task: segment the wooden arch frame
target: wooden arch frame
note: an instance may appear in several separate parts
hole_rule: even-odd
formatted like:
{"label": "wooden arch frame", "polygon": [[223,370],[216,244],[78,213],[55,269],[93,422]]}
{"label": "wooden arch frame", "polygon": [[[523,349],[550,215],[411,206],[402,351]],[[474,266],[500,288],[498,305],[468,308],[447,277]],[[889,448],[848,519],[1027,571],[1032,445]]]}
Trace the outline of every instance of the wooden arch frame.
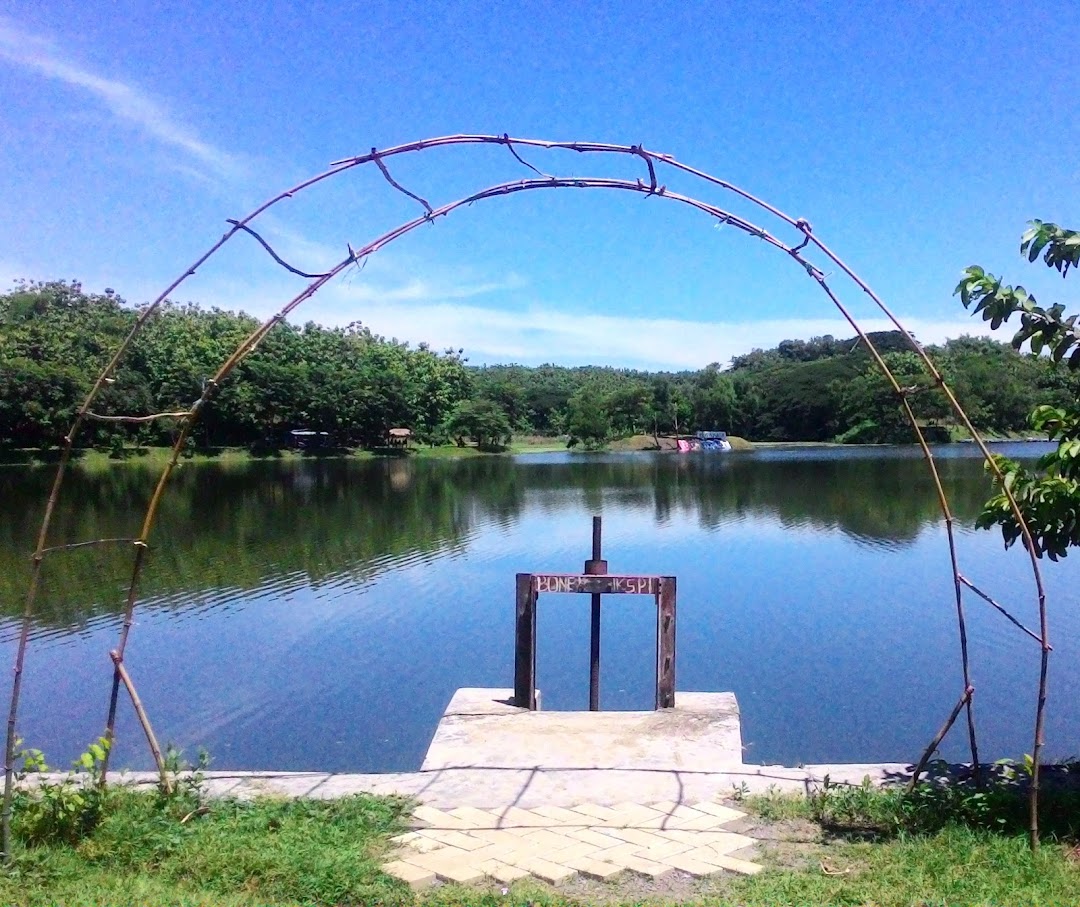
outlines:
{"label": "wooden arch frame", "polygon": [[[421,140],[336,161],[326,170],[270,198],[243,218],[229,220],[229,229],[160,293],[141,313],[131,331],[95,381],[62,441],[61,455],[36,542],[16,652],[7,729],[2,837],[3,859],[10,859],[10,822],[13,792],[16,725],[25,657],[45,560],[73,547],[88,544],[126,544],[132,547],[132,567],[124,618],[116,648],[110,652],[113,674],[106,735],[111,740],[114,733],[119,688],[123,684],[136,704],[135,687],[124,668],[124,657],[139,593],[139,581],[159,503],[191,429],[221,384],[267,333],[335,277],[402,236],[474,202],[532,190],[566,188],[626,191],[687,205],[777,249],[799,265],[858,334],[893,389],[920,446],[936,490],[947,532],[959,633],[963,691],[940,733],[932,740],[915,771],[915,779],[960,712],[966,710],[972,764],[979,764],[963,593],[966,587],[985,597],[960,573],[952,513],[931,451],[908,403],[909,388],[901,387],[877,349],[829,284],[825,272],[807,257],[811,251],[820,254],[867,295],[896,329],[902,331],[926,370],[930,386],[941,390],[961,423],[969,430],[994,476],[1004,479],[986,446],[930,357],[871,288],[813,232],[808,220],[793,217],[731,183],[642,146],[516,138],[505,135],[453,135]],[[248,233],[258,240],[277,264],[311,282],[250,335],[226,359],[188,410],[176,413],[114,415],[94,412],[93,404],[137,336],[165,299],[239,233]],[[50,543],[49,531],[79,431],[86,420],[101,419],[119,422],[145,422],[160,418],[178,419],[180,427],[171,456],[162,471],[137,534],[130,538]],[[324,274],[308,274],[284,262],[250,225],[267,210],[328,179],[367,164],[375,164],[390,185],[418,202],[424,213],[356,248],[350,247],[341,261]],[[385,161],[440,146],[500,145],[536,176],[490,186],[468,196],[435,207],[394,180]],[[1020,508],[1008,487],[1002,486],[1030,556],[1039,618],[1039,632],[1029,632],[1040,647],[1040,670],[1035,719],[1029,822],[1032,846],[1038,843],[1037,808],[1050,648],[1046,595],[1032,538]],[[646,168],[644,178],[589,178],[549,176],[522,158],[519,149],[565,149],[585,155],[604,155],[638,160]],[[658,171],[665,168],[681,172],[752,204],[795,235],[789,242],[713,203],[672,192],[658,181]],[[153,735],[144,713],[140,717],[153,750]],[[165,780],[164,765],[158,752],[155,757]]]}

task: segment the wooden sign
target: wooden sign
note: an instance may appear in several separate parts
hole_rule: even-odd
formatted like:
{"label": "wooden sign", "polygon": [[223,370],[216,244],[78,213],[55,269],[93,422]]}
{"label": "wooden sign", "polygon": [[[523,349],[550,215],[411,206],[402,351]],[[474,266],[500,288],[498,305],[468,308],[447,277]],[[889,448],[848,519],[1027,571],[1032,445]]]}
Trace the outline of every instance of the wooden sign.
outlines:
{"label": "wooden sign", "polygon": [[642,594],[655,596],[657,610],[656,685],[655,709],[674,708],[675,674],[676,578],[672,576],[637,576],[573,574],[541,574],[519,573],[517,577],[516,613],[515,704],[536,710],[536,619],[538,594],[543,593],[581,593],[594,595],[615,594]]}

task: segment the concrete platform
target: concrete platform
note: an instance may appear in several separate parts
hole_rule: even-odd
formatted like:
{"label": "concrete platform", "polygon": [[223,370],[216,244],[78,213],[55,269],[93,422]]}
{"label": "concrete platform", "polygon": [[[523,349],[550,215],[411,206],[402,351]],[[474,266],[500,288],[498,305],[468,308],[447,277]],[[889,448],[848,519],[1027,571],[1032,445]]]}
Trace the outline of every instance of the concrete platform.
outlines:
{"label": "concrete platform", "polygon": [[436,730],[420,772],[476,768],[556,771],[583,770],[670,772],[715,772],[742,764],[741,724],[737,702],[733,693],[676,692],[675,708],[655,711],[547,712],[514,707],[512,690],[465,688],[457,690]]}
{"label": "concrete platform", "polygon": [[[245,798],[264,796],[331,798],[360,793],[403,795],[435,808],[493,808],[512,804],[519,808],[572,807],[585,803],[609,807],[628,802],[689,804],[722,800],[738,793],[762,793],[770,790],[807,793],[819,788],[827,776],[831,783],[884,785],[907,782],[913,767],[907,763],[809,765],[797,768],[743,764],[739,710],[734,694],[678,692],[675,709],[656,712],[533,712],[510,705],[512,690],[465,688],[456,692],[440,721],[421,769],[417,772],[372,774],[253,771],[211,771],[203,774],[206,795]],[[110,772],[110,781],[151,788],[159,780],[154,772]]]}

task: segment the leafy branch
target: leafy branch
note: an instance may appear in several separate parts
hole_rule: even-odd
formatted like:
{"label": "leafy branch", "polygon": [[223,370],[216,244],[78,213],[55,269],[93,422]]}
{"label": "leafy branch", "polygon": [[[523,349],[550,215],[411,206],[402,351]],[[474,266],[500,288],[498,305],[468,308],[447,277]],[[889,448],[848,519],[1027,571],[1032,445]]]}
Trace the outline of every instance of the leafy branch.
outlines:
{"label": "leafy branch", "polygon": [[[1069,547],[1080,546],[1080,399],[1061,406],[1040,405],[1029,415],[1030,426],[1058,444],[1056,449],[1042,457],[1032,471],[1005,457],[994,457],[1002,476],[993,478],[997,494],[987,501],[976,523],[981,529],[999,525],[1007,548],[1023,535],[1005,491],[1012,492],[1030,529],[1036,554],[1055,560],[1066,555]],[[1076,314],[1066,316],[1062,303],[1044,309],[1022,286],[1010,286],[975,265],[966,269],[956,291],[965,307],[971,308],[996,329],[1018,312],[1022,323],[1011,343],[1018,350],[1027,341],[1033,354],[1046,353],[1056,363],[1064,362],[1070,370],[1080,370],[1080,330]],[[1020,251],[1032,263],[1042,254],[1043,262],[1064,276],[1080,263],[1080,233],[1034,219],[1022,237]]]}
{"label": "leafy branch", "polygon": [[[1021,313],[1021,327],[1013,337],[1012,344],[1018,350],[1028,341],[1032,353],[1040,354],[1045,348],[1056,363],[1068,356],[1069,368],[1080,368],[1080,328],[1077,324],[1077,315],[1065,316],[1065,307],[1059,303],[1044,309],[1024,287],[1005,285],[1000,278],[986,272],[978,265],[966,269],[954,293],[960,295],[963,305],[978,314],[996,330],[1014,314]],[[1080,233],[1034,219],[1021,240],[1020,251],[1033,263],[1042,251],[1044,263],[1065,276],[1071,268],[1080,265]]]}

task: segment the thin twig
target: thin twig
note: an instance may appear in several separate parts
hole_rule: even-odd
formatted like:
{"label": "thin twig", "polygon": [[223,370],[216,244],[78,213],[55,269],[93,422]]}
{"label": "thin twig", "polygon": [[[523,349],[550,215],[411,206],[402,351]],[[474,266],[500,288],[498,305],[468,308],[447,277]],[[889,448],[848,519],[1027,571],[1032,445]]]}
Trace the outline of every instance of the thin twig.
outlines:
{"label": "thin twig", "polygon": [[34,555],[35,558],[41,555],[70,550],[86,547],[120,543],[134,543],[139,540],[135,538],[102,538],[94,540],[65,544],[42,549]]}
{"label": "thin twig", "polygon": [[[957,577],[959,581],[973,591],[977,595],[997,610],[1012,623],[1030,637],[1041,645],[1043,641],[1037,634],[1024,625],[1000,604],[980,589],[967,578],[960,573]],[[1047,647],[1052,650],[1052,647]]]}
{"label": "thin twig", "polygon": [[657,190],[657,181],[656,172],[651,158],[640,145],[633,145],[630,150],[644,159],[647,165],[650,179],[650,193],[655,193]]}
{"label": "thin twig", "polygon": [[821,870],[824,874],[832,876],[845,875],[851,873],[851,868],[839,869],[834,869],[828,866],[823,859],[819,863],[819,865]]}
{"label": "thin twig", "polygon": [[427,200],[406,189],[393,179],[386,166],[378,155],[376,149],[372,148],[373,159],[385,178],[392,186],[421,204],[426,209],[429,219],[433,213],[432,207]]}
{"label": "thin twig", "polygon": [[313,274],[302,271],[289,264],[281,258],[260,234],[244,224],[234,219],[227,219],[227,223],[248,234],[255,238],[275,261],[281,266],[292,273],[305,278],[311,279],[323,276],[319,274]]}
{"label": "thin twig", "polygon": [[527,161],[514,149],[512,141],[508,135],[504,133],[504,139],[506,146],[515,159],[541,177],[550,178],[550,175],[543,172]]}
{"label": "thin twig", "polygon": [[105,422],[126,423],[146,423],[161,419],[178,419],[185,418],[190,415],[190,411],[176,412],[165,412],[141,416],[117,415],[106,415],[89,411],[85,414],[88,419]]}

